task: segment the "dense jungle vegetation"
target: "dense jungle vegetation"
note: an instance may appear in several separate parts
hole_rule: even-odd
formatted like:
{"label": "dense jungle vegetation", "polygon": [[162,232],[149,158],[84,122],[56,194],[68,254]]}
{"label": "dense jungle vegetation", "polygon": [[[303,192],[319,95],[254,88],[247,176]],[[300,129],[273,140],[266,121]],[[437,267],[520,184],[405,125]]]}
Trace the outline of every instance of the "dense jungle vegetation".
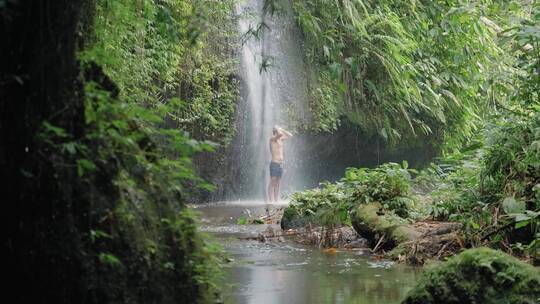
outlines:
{"label": "dense jungle vegetation", "polygon": [[[335,129],[343,116],[361,126],[367,134],[376,133],[390,141],[411,141],[411,135],[416,135],[417,140],[426,140],[454,147],[477,132],[485,113],[496,111],[508,96],[514,93],[512,89],[518,72],[514,64],[517,56],[511,50],[516,45],[508,45],[508,39],[517,33],[510,31],[535,15],[526,1],[294,1],[294,10],[305,37],[306,56],[319,70],[319,81],[313,97],[314,116],[318,118],[315,127],[324,130]],[[523,46],[523,36],[517,44]]]}
{"label": "dense jungle vegetation", "polygon": [[20,293],[11,290],[18,302],[96,303],[113,302],[169,303],[176,302],[213,302],[218,296],[220,251],[208,244],[198,232],[194,215],[184,205],[190,194],[198,188],[211,188],[195,174],[191,158],[197,151],[211,151],[216,143],[229,143],[233,133],[233,117],[238,90],[234,75],[235,63],[231,53],[236,41],[236,25],[232,15],[234,1],[145,1],[72,0],[66,1],[1,1],[2,31],[6,40],[1,53],[7,69],[2,76],[2,172],[8,184],[3,187],[14,213],[7,214],[9,231],[5,249],[14,267],[13,284],[32,288]]}
{"label": "dense jungle vegetation", "polygon": [[[192,159],[201,153],[222,153],[235,137],[235,117],[241,89],[237,54],[242,38],[237,29],[236,0],[0,0],[2,74],[0,80],[0,156],[7,235],[3,243],[10,273],[8,292],[17,302],[94,303],[213,303],[221,299],[223,252],[197,230],[197,217],[186,205],[200,190],[211,191],[213,186],[198,175]],[[291,0],[293,12],[304,39],[305,60],[314,71],[309,107],[313,118],[304,127],[312,132],[334,133],[345,120],[361,128],[363,136],[381,138],[388,147],[429,144],[436,147],[440,156],[429,167],[412,169],[404,164],[387,163],[375,168],[349,168],[342,180],[293,195],[285,216],[303,222],[314,221],[325,225],[352,224],[355,208],[375,201],[399,223],[427,218],[461,223],[463,249],[485,245],[539,262],[540,254],[540,6],[536,0],[447,0],[443,1],[403,0]],[[265,10],[278,14],[285,0],[266,0]]]}
{"label": "dense jungle vegetation", "polygon": [[385,164],[376,169],[350,168],[338,183],[325,183],[320,188],[292,195],[292,205],[285,211],[286,225],[310,221],[331,225],[339,223],[351,224],[351,216],[358,205],[378,202],[401,223],[427,217],[463,222],[462,235],[466,247],[488,245],[516,254],[539,258],[540,250],[540,75],[540,57],[537,50],[540,39],[540,9],[537,3],[526,1],[366,1],[358,2],[294,1],[299,22],[306,36],[306,56],[320,68],[318,92],[329,92],[312,98],[322,127],[336,127],[340,119],[349,119],[396,145],[417,140],[439,143],[443,154],[428,167],[419,171],[396,164]]}

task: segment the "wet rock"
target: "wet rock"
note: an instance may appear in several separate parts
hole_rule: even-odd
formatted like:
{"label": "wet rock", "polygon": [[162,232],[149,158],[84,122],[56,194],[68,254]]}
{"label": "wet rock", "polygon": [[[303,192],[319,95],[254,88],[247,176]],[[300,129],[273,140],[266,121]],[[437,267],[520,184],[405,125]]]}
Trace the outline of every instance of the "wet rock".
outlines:
{"label": "wet rock", "polygon": [[295,242],[307,245],[314,245],[327,248],[332,247],[353,249],[354,248],[366,248],[369,243],[365,238],[360,237],[356,231],[351,227],[347,226],[327,227],[321,226],[315,217],[306,215],[300,216],[293,208],[286,208],[283,213],[280,224],[285,236]]}
{"label": "wet rock", "polygon": [[275,237],[276,235],[273,228],[269,225],[264,232],[264,234],[268,237]]}
{"label": "wet rock", "polygon": [[345,248],[350,249],[361,248],[365,248],[369,247],[369,241],[366,239],[358,236],[356,239],[348,239],[343,246]]}
{"label": "wet rock", "polygon": [[314,228],[307,226],[307,227],[294,230],[295,231],[289,231],[290,239],[295,242],[307,245],[313,245],[326,248],[344,248],[349,249],[362,248],[366,248],[368,243],[366,239],[360,237],[351,227],[345,226],[335,227],[330,229],[323,227],[314,227]]}
{"label": "wet rock", "polygon": [[350,249],[357,248],[365,248],[369,246],[369,241],[366,239],[361,237],[354,229],[350,227],[345,226],[340,228],[336,237],[336,243],[337,247]]}
{"label": "wet rock", "polygon": [[486,248],[470,249],[431,269],[424,272],[417,286],[411,290],[402,304],[480,303],[490,304],[501,303],[540,303],[540,270],[513,257],[502,252]]}

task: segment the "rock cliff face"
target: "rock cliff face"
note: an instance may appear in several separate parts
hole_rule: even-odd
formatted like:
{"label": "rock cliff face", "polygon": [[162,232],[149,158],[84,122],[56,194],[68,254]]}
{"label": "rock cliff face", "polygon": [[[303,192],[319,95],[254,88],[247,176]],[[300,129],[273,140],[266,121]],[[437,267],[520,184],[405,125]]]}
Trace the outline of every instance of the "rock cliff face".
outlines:
{"label": "rock cliff face", "polygon": [[[1,1],[0,15],[3,20],[0,29],[3,41],[1,49],[2,73],[0,84],[0,161],[2,180],[2,199],[9,211],[4,211],[7,229],[7,239],[3,244],[9,268],[13,267],[8,284],[18,285],[19,289],[7,288],[8,293],[23,290],[15,295],[16,302],[32,302],[33,298],[41,302],[78,302],[82,300],[79,296],[85,285],[78,279],[84,267],[83,241],[80,229],[84,227],[84,221],[77,223],[78,219],[84,219],[88,212],[81,186],[76,180],[76,171],[55,167],[50,159],[58,157],[45,150],[37,138],[43,120],[53,121],[78,138],[84,130],[84,108],[82,92],[82,83],[79,79],[80,70],[75,56],[77,47],[84,42],[79,34],[85,32],[91,18],[93,1],[81,0],[59,0],[55,1]],[[106,194],[109,190],[105,184],[100,191]]]}
{"label": "rock cliff face", "polygon": [[[408,161],[411,167],[418,168],[428,164],[436,155],[436,149],[427,144],[401,145],[394,147],[389,147],[373,138],[363,137],[362,131],[350,123],[345,122],[334,134],[299,133],[290,141],[297,141],[293,146],[285,145],[285,175],[291,174],[287,167],[295,166],[294,176],[288,176],[288,180],[302,178],[302,184],[292,187],[284,178],[281,191],[285,194],[295,191],[317,187],[321,181],[335,181],[341,179],[347,167],[373,167],[386,162],[395,162],[400,163],[404,160]],[[215,184],[217,188],[215,192],[202,198],[206,200],[238,199],[242,197],[245,190],[242,181],[246,177],[240,168],[245,161],[245,155],[241,155],[239,141],[233,141],[230,146],[220,150],[214,155],[207,155],[204,159],[200,159],[197,164],[203,177]],[[298,149],[294,153],[301,156],[292,163],[288,162],[287,157],[290,153],[290,149]],[[256,187],[263,189],[267,186],[261,181]]]}
{"label": "rock cliff face", "polygon": [[341,178],[348,167],[373,167],[389,161],[400,163],[404,160],[408,161],[411,167],[420,167],[428,163],[436,154],[435,150],[427,144],[399,144],[395,147],[389,147],[377,139],[368,137],[356,126],[345,120],[336,132],[332,134],[316,133],[309,133],[301,134],[293,140],[302,142],[296,145],[302,148],[297,154],[302,156],[296,165],[301,168],[297,173],[303,175],[304,188],[315,188],[321,180],[335,181]]}

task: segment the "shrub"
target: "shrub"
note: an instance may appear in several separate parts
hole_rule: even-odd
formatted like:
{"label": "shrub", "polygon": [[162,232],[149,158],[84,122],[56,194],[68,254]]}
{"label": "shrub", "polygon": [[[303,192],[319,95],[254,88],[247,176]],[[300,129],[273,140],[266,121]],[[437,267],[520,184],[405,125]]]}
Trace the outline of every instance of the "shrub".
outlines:
{"label": "shrub", "polygon": [[540,299],[540,272],[532,266],[504,253],[486,248],[479,248],[465,251],[446,262],[424,272],[417,285],[407,296],[402,304],[458,303],[537,303]]}
{"label": "shrub", "polygon": [[405,218],[409,217],[409,212],[414,201],[410,188],[411,170],[405,161],[402,165],[390,162],[373,169],[361,168],[349,168],[345,173],[345,177],[334,183],[323,183],[320,188],[294,193],[291,197],[291,203],[285,212],[281,227],[299,226],[309,222],[326,225],[341,224],[350,224],[350,211],[359,204],[367,204],[373,202],[379,202],[385,210],[392,212],[401,217]]}

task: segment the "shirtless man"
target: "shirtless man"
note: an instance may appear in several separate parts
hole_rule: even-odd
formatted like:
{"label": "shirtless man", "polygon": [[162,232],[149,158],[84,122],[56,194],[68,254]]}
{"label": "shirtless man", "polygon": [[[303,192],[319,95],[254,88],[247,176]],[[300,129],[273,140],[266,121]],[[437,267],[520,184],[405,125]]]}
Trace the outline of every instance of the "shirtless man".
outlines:
{"label": "shirtless man", "polygon": [[269,143],[271,155],[270,172],[270,181],[268,187],[268,203],[277,202],[279,198],[279,190],[280,180],[282,176],[283,172],[282,164],[283,162],[283,141],[292,137],[293,135],[289,132],[275,125],[272,131],[273,135],[270,139]]}

